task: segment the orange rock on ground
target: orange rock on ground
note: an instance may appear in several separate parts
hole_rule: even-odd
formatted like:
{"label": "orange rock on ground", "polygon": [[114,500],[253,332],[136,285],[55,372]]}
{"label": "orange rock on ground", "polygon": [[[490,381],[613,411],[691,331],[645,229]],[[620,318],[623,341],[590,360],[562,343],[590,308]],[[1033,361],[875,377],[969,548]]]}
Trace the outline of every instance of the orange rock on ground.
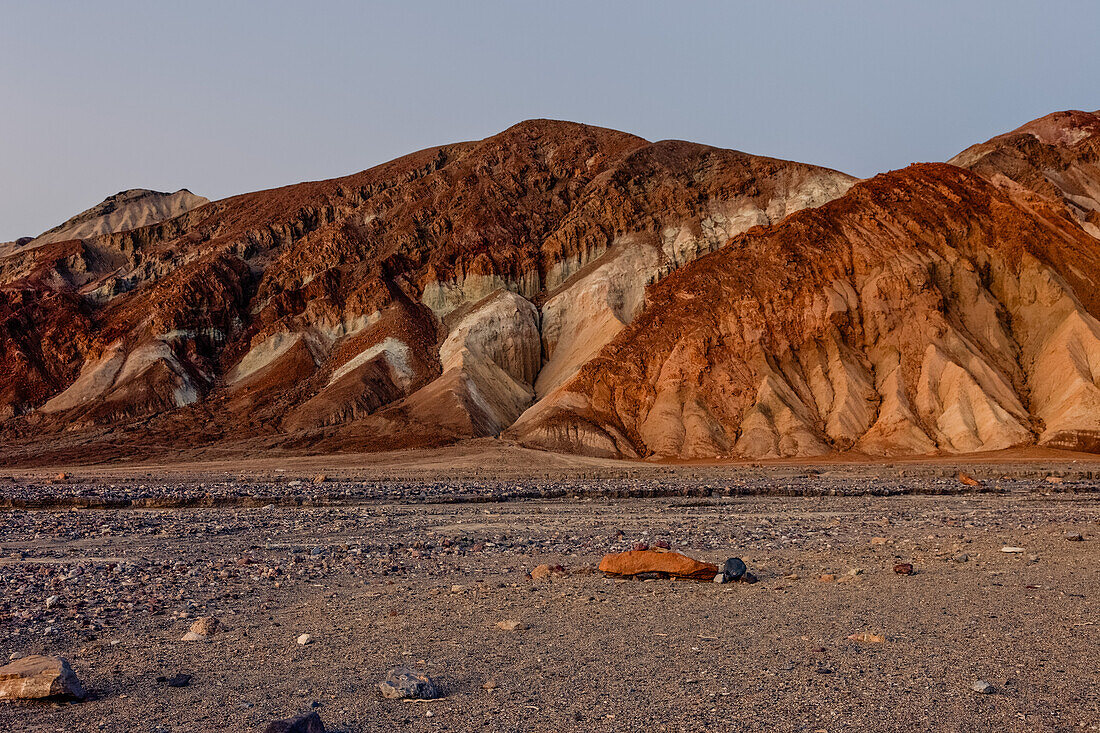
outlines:
{"label": "orange rock on ground", "polygon": [[658,552],[650,550],[636,550],[615,554],[604,555],[598,569],[603,572],[617,575],[630,576],[647,573],[663,573],[673,576],[698,580],[711,580],[720,571],[717,565],[704,563],[676,552]]}

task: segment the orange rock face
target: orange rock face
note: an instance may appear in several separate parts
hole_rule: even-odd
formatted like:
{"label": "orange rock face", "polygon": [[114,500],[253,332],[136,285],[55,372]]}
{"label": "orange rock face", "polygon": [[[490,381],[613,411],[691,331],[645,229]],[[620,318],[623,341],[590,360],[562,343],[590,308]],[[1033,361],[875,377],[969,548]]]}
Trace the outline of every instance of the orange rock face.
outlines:
{"label": "orange rock face", "polygon": [[1100,246],[1059,206],[1020,189],[1006,191],[963,169],[943,164],[923,164],[858,183],[842,198],[735,237],[727,246],[680,269],[647,291],[645,310],[571,380],[524,415],[507,433],[526,445],[595,455],[758,458],[819,455],[848,449],[878,455],[995,450],[1034,443],[1088,449],[1100,434],[1100,397],[1093,371],[1073,353],[1100,353],[1100,301],[1093,283],[1100,282]]}
{"label": "orange rock face", "polygon": [[599,570],[606,573],[623,576],[632,576],[651,573],[660,573],[675,577],[704,581],[711,581],[719,571],[718,565],[700,562],[677,552],[660,552],[649,550],[633,550],[627,552],[605,555],[599,565]]}

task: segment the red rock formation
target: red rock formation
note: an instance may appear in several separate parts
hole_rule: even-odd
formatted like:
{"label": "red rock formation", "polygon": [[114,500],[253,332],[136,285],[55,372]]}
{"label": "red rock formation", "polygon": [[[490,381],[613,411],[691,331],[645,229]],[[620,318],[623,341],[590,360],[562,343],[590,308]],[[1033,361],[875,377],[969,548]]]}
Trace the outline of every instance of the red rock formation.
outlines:
{"label": "red rock formation", "polygon": [[502,432],[530,446],[614,456],[753,457],[816,455],[841,449],[886,454],[989,450],[1031,443],[1090,450],[1100,448],[1100,333],[1096,227],[1100,198],[1097,114],[1059,112],[963,152],[950,164],[915,166],[858,184],[836,171],[677,141],[653,143],[611,130],[547,120],[527,121],[488,139],[424,150],[351,176],[262,191],[204,204],[194,196],[154,202],[144,194],[109,201],[44,237],[0,249],[0,440],[9,454],[40,444],[77,446],[111,433],[110,451],[143,452],[152,444],[193,445],[229,440],[312,450],[374,449],[426,445]]}
{"label": "red rock formation", "polygon": [[843,197],[821,207],[796,213],[777,225],[753,229],[648,289],[645,311],[575,377],[522,416],[508,433],[527,445],[601,455],[696,457],[732,456],[763,457],[818,455],[847,448],[882,454],[994,450],[1038,441],[1049,446],[1091,449],[1100,435],[1100,392],[1093,366],[1100,355],[1100,306],[1095,285],[1100,279],[1100,243],[1086,235],[1063,210],[1019,189],[1008,193],[961,169],[943,164],[926,164],[883,175],[856,185]]}

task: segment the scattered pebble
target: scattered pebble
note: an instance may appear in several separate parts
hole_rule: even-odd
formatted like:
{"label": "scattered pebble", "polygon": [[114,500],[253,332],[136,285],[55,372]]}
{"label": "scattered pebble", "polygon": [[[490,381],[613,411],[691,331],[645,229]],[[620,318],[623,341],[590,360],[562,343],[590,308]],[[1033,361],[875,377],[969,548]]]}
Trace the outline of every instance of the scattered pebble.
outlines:
{"label": "scattered pebble", "polygon": [[722,567],[722,574],[726,582],[732,582],[740,580],[747,573],[747,566],[739,557],[733,557],[726,560]]}
{"label": "scattered pebble", "polygon": [[568,576],[568,572],[562,565],[553,565],[541,564],[533,569],[530,574],[532,579],[537,580],[546,580],[554,577],[559,578]]}
{"label": "scattered pebble", "polygon": [[209,616],[197,618],[192,624],[189,631],[198,635],[208,637],[212,636],[218,632],[221,623],[215,617]]}
{"label": "scattered pebble", "polygon": [[992,694],[995,690],[994,686],[988,682],[980,679],[972,682],[970,688],[975,692],[981,694]]}
{"label": "scattered pebble", "polygon": [[498,621],[495,625],[498,629],[511,632],[514,631],[525,630],[529,628],[528,625],[520,621],[513,619]]}
{"label": "scattered pebble", "polygon": [[264,729],[264,733],[325,733],[325,727],[317,712],[310,712],[291,718],[272,722]]}

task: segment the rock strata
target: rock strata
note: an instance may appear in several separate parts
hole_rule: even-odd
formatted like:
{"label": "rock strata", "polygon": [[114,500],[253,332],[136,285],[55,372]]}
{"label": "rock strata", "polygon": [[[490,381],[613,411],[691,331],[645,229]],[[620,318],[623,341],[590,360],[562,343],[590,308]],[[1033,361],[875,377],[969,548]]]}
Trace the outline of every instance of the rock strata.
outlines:
{"label": "rock strata", "polygon": [[533,448],[613,458],[765,459],[849,452],[877,456],[973,453],[1028,447],[1100,452],[1100,115],[1067,110],[1049,115],[961,152],[947,164],[920,164],[862,181],[829,169],[680,141],[651,142],[614,130],[551,120],[527,120],[487,139],[426,149],[350,176],[246,194],[210,203],[186,193],[124,192],[35,240],[0,245],[0,449],[36,461],[53,451],[105,459],[235,442],[313,452],[417,448],[497,435]]}

